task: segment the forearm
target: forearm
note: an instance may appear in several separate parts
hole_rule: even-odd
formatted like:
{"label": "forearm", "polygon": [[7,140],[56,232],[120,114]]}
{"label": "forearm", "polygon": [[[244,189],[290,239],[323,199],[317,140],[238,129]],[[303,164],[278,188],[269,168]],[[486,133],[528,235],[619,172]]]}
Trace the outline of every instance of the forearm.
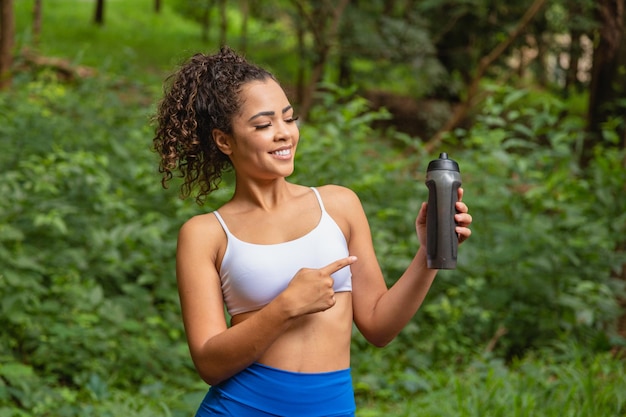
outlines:
{"label": "forearm", "polygon": [[393,340],[413,317],[422,304],[437,274],[437,270],[432,270],[427,268],[425,247],[421,247],[418,251],[407,269],[394,285],[379,298],[373,311],[369,327],[365,336],[370,342],[377,346],[384,346]]}
{"label": "forearm", "polygon": [[234,375],[259,359],[264,353],[289,327],[293,320],[285,311],[280,300],[277,299],[245,320],[212,337],[196,350],[191,352],[192,357],[197,370],[202,379],[210,385],[214,385]]}

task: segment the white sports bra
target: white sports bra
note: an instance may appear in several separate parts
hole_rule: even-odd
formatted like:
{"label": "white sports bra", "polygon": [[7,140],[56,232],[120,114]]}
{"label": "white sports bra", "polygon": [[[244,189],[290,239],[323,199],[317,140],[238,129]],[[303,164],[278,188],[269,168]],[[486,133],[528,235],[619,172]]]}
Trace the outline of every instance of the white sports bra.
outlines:
{"label": "white sports bra", "polygon": [[[275,244],[254,244],[242,241],[231,234],[223,219],[217,211],[213,211],[227,236],[227,246],[220,268],[221,287],[227,310],[231,316],[259,309],[267,304],[286,288],[296,273],[302,268],[320,268],[349,255],[346,238],[337,224],[326,211],[319,193],[315,188],[311,188],[317,197],[321,210],[321,217],[318,225],[304,236],[291,241]],[[335,292],[352,291],[351,272],[349,266],[332,274]]]}

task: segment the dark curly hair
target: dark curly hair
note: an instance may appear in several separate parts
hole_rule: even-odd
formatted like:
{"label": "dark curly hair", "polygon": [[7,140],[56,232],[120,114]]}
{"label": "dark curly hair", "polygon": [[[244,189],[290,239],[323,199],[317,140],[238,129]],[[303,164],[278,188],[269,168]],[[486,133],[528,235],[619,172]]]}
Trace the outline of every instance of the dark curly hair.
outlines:
{"label": "dark curly hair", "polygon": [[180,191],[181,198],[187,198],[197,187],[196,202],[202,205],[207,195],[218,188],[224,172],[232,168],[230,159],[218,149],[212,138],[212,130],[218,129],[226,133],[232,133],[232,119],[240,110],[242,104],[240,93],[244,84],[254,81],[277,80],[271,73],[251,63],[228,47],[224,46],[215,55],[195,54],[174,73],[166,79],[164,95],[159,104],[154,118],[157,124],[153,141],[154,149],[160,156],[159,172],[163,174],[161,183],[165,189],[177,169],[183,181]]}

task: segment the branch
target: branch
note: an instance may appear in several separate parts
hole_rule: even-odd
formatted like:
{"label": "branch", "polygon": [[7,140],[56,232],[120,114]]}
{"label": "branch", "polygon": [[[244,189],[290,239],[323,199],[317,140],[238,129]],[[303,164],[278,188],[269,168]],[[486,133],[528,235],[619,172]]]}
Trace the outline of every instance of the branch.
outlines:
{"label": "branch", "polygon": [[431,153],[441,142],[444,134],[454,129],[464,120],[476,97],[481,80],[489,66],[501,56],[505,51],[524,30],[548,0],[535,0],[523,16],[509,36],[499,44],[487,55],[480,59],[477,70],[469,86],[466,99],[456,109],[450,118],[442,128],[425,144],[424,149],[427,153]]}
{"label": "branch", "polygon": [[29,65],[35,68],[50,68],[56,73],[64,79],[69,80],[86,78],[91,77],[96,75],[96,70],[86,66],[74,65],[69,61],[64,58],[40,56],[33,51],[27,48],[24,48],[21,53],[21,57],[26,65]]}
{"label": "branch", "polygon": [[485,352],[492,352],[495,348],[496,345],[500,339],[508,333],[508,329],[503,326],[500,326],[496,331],[488,343],[485,349]]}

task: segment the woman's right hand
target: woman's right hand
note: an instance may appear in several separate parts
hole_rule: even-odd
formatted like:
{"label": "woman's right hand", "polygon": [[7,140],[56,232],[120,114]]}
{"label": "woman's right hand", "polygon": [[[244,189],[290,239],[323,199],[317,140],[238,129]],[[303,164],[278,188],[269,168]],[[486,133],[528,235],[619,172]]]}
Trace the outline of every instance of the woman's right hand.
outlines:
{"label": "woman's right hand", "polygon": [[333,290],[334,281],[331,275],[339,270],[356,262],[357,258],[354,255],[335,261],[328,265],[319,269],[305,268],[300,269],[293,278],[288,286],[281,295],[283,299],[286,303],[287,309],[291,317],[295,317],[324,311],[334,306],[336,302],[334,288]]}

